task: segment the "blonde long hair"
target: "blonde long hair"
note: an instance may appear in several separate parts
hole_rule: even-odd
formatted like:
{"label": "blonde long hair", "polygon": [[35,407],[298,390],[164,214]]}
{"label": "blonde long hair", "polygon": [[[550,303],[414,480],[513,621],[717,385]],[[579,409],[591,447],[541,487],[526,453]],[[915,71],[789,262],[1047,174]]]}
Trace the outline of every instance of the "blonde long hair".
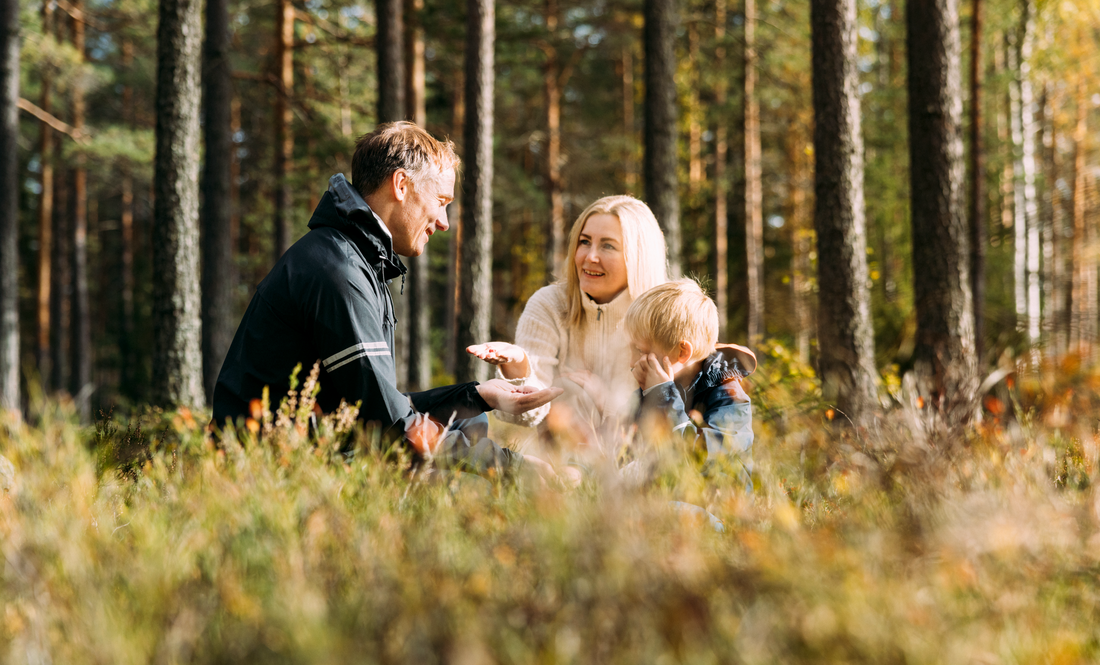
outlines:
{"label": "blonde long hair", "polygon": [[601,198],[591,204],[582,212],[573,225],[569,235],[568,246],[569,250],[562,267],[568,300],[567,320],[572,327],[579,327],[584,323],[585,315],[577,271],[574,260],[581,233],[588,219],[596,214],[610,214],[618,218],[622,231],[624,261],[627,272],[627,289],[632,300],[652,287],[667,281],[667,255],[665,239],[656,218],[645,203],[628,195],[616,195]]}

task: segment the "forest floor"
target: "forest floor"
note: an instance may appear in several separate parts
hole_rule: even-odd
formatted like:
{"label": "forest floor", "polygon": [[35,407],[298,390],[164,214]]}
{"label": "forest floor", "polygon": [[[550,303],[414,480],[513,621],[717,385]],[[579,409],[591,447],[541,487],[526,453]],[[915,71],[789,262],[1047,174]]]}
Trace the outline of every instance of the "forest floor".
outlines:
{"label": "forest floor", "polygon": [[[6,423],[0,430],[0,512],[0,658],[10,662],[106,663],[191,662],[719,663],[740,662],[1073,663],[1100,659],[1100,496],[1095,490],[1100,374],[1069,362],[999,386],[986,400],[986,420],[960,434],[928,434],[928,415],[890,378],[883,383],[896,405],[870,429],[840,428],[815,393],[812,376],[775,346],[750,387],[757,415],[753,493],[702,479],[689,468],[673,468],[642,490],[591,479],[573,492],[522,481],[515,485],[441,473],[425,475],[375,453],[341,457],[328,430],[316,444],[300,432],[293,409],[271,423],[265,446],[207,442],[203,417],[184,411],[102,421],[94,428],[79,428],[65,404],[39,404],[30,424]],[[670,507],[673,500],[705,506],[725,523],[723,533]]]}

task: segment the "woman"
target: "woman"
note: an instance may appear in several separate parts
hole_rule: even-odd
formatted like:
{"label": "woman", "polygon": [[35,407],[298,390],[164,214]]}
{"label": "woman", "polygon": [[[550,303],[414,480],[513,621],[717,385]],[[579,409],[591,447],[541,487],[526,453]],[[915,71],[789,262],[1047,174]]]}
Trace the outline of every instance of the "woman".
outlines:
{"label": "woman", "polygon": [[584,210],[573,225],[568,242],[570,253],[563,267],[564,279],[540,289],[530,298],[517,324],[516,343],[492,342],[469,347],[467,351],[497,367],[500,376],[515,383],[540,387],[554,385],[565,387],[565,394],[550,404],[517,416],[496,413],[502,420],[535,427],[553,412],[552,424],[577,427],[585,438],[607,418],[627,416],[636,382],[630,372],[629,341],[620,325],[632,300],[650,288],[667,280],[666,246],[663,234],[650,208],[631,196],[602,197]]}

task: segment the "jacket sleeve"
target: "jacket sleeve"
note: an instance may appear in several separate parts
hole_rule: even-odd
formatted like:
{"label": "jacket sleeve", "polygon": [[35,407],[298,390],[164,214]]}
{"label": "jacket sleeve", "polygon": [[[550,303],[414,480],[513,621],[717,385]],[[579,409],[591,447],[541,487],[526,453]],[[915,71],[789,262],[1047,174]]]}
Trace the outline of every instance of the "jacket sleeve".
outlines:
{"label": "jacket sleeve", "polygon": [[641,418],[650,417],[654,414],[663,415],[674,433],[678,434],[690,450],[706,452],[706,469],[725,467],[739,476],[751,488],[753,430],[751,404],[738,383],[723,384],[710,389],[696,399],[697,405],[703,407],[699,418],[694,420],[686,411],[682,396],[672,381],[659,385],[644,393],[641,399]]}
{"label": "jacket sleeve", "polygon": [[416,411],[429,414],[434,419],[444,424],[453,419],[458,420],[469,419],[492,409],[476,390],[477,382],[450,385],[407,394]]}

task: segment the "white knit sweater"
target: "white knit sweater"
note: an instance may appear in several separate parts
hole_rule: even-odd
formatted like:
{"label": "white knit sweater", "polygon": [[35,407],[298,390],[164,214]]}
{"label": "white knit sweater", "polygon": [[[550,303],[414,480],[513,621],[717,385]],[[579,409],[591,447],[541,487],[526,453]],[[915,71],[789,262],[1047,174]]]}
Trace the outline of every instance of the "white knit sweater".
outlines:
{"label": "white knit sweater", "polygon": [[[579,330],[571,330],[567,320],[568,302],[565,284],[552,284],[539,290],[531,296],[518,322],[515,343],[527,352],[531,369],[527,377],[511,380],[513,384],[541,387],[553,385],[564,388],[566,392],[552,403],[513,417],[498,411],[496,415],[506,421],[533,427],[545,418],[554,404],[556,408],[568,406],[578,415],[599,426],[604,418],[612,415],[623,417],[629,413],[637,384],[630,371],[629,338],[622,326],[626,311],[632,302],[629,292],[625,291],[609,303],[599,305],[582,294],[585,322]],[[604,414],[599,413],[592,398],[578,385],[562,375],[586,370],[597,376],[606,388]]]}

